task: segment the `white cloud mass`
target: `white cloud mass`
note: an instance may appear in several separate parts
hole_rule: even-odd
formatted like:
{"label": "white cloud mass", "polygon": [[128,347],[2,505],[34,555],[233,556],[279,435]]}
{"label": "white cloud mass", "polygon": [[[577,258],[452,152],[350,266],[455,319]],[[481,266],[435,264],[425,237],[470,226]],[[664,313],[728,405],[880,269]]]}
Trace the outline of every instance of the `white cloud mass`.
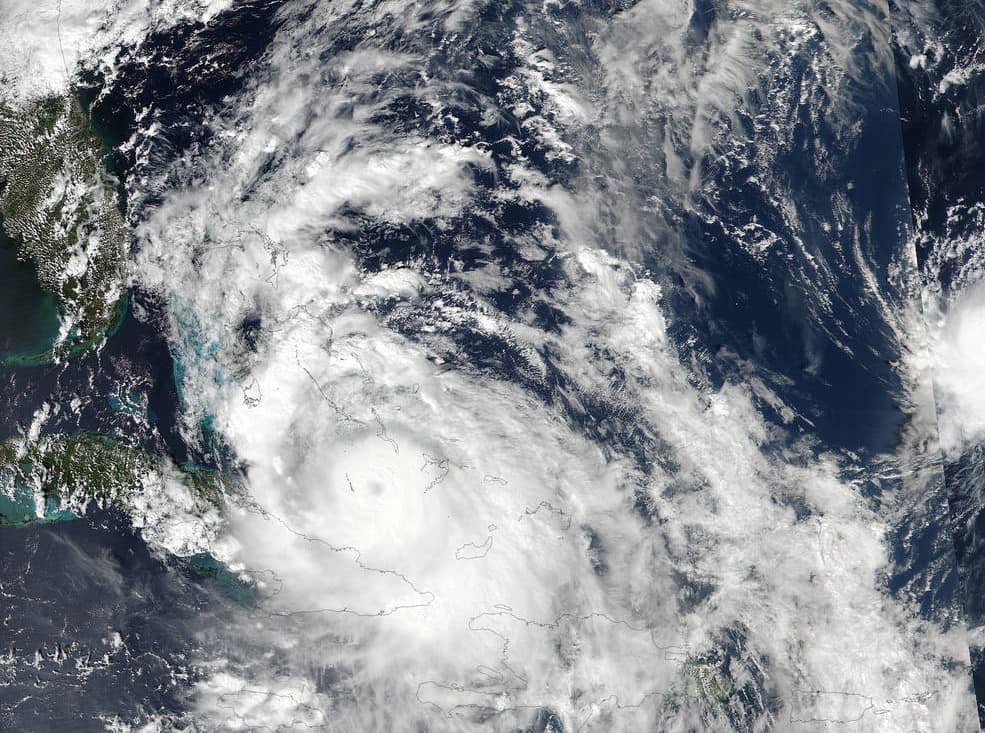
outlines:
{"label": "white cloud mass", "polygon": [[[134,138],[138,172],[129,183],[136,242],[133,282],[164,297],[180,377],[186,436],[194,442],[204,420],[221,437],[243,469],[211,553],[256,585],[262,601],[243,615],[227,657],[203,660],[187,722],[197,730],[458,731],[477,730],[631,731],[746,730],[970,731],[976,719],[964,628],[927,621],[910,598],[887,591],[893,527],[937,478],[932,444],[866,459],[813,441],[763,373],[715,380],[708,366],[680,349],[671,332],[686,315],[667,298],[674,281],[646,263],[684,272],[688,249],[674,212],[699,206],[707,164],[742,136],[753,94],[769,94],[770,68],[792,59],[815,58],[832,99],[831,120],[851,120],[850,81],[860,36],[872,44],[871,64],[886,62],[884,15],[852,3],[723,3],[699,43],[690,1],[646,0],[610,17],[562,22],[568,3],[529,4],[510,10],[483,3],[286,2],[277,12],[279,31],[246,85],[203,122],[214,134],[164,167],[153,162],[154,127]],[[983,397],[966,399],[968,385],[980,386],[982,297],[971,292],[949,317],[940,342],[942,405],[960,411],[957,431],[985,431]],[[510,234],[511,257],[554,278],[540,305],[559,315],[547,325],[530,305],[510,310],[496,304],[516,281],[492,242],[453,233],[463,220],[502,230],[515,210],[541,212],[539,220]],[[827,289],[845,265],[875,278],[861,251],[832,263],[812,253],[817,244],[806,237],[789,243],[805,277],[819,282],[811,317],[834,311]],[[520,15],[500,42],[519,62],[480,93],[469,85],[497,60],[474,50],[493,11]],[[520,376],[499,375],[462,349],[459,332],[485,340]],[[754,258],[779,241],[752,226],[729,231]],[[503,130],[495,144],[463,133],[462,107]],[[442,259],[427,248],[442,235],[475,252]],[[876,503],[861,490],[875,472],[897,493]],[[913,479],[895,481],[911,450],[929,465]],[[374,248],[417,253],[370,265],[362,251]],[[261,324],[252,344],[245,345],[240,326],[249,317]],[[793,230],[806,228],[794,206],[779,204]],[[925,418],[930,398],[923,381],[912,389]],[[59,64],[45,56],[44,78],[57,76]],[[495,165],[499,149],[512,150],[509,166]],[[686,284],[700,301],[700,272]],[[432,56],[436,39],[454,50]]]}

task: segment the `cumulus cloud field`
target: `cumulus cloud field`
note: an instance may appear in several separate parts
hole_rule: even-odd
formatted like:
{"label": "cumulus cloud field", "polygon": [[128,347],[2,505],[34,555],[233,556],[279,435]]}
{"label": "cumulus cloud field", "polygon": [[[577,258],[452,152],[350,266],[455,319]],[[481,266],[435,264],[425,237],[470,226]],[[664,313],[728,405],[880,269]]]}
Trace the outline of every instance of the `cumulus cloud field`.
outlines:
{"label": "cumulus cloud field", "polygon": [[[188,146],[174,144],[176,124],[151,104],[134,122],[127,214],[133,233],[130,284],[161,297],[182,400],[182,432],[191,445],[218,434],[235,475],[219,521],[198,539],[169,544],[158,527],[146,537],[165,548],[204,547],[258,593],[257,605],[240,609],[224,654],[191,660],[199,674],[183,716],[130,721],[134,730],[412,731],[975,730],[977,715],[961,611],[921,608],[920,578],[902,590],[891,581],[922,547],[907,527],[947,525],[940,455],[985,437],[985,290],[974,284],[946,303],[921,295],[907,231],[881,251],[835,161],[768,106],[811,111],[806,119],[846,137],[858,131],[866,84],[893,92],[887,9],[880,4],[654,1],[592,9],[564,3],[404,2],[289,2],[269,7],[270,43],[244,69],[241,87],[181,122],[209,132]],[[65,87],[65,67],[100,69],[111,86],[125,58],[139,66],[150,37],[185,22],[220,23],[237,4],[65,3],[49,8],[14,4],[0,35],[21,38],[29,53],[0,60],[22,98]],[[715,222],[741,266],[772,273],[778,313],[796,300],[803,331],[786,335],[803,350],[797,372],[764,367],[737,346],[710,347],[722,281],[701,268],[710,246],[693,222]],[[871,350],[892,375],[877,378],[901,417],[887,449],[826,440],[804,384],[839,385],[831,354],[861,355],[870,336],[881,334]],[[718,184],[739,169],[772,213],[759,218],[727,210]],[[820,215],[804,211],[805,179],[834,190]],[[800,155],[811,161],[804,179],[767,174]],[[955,560],[946,536],[931,563],[951,574]],[[763,354],[782,346],[753,335]]]}

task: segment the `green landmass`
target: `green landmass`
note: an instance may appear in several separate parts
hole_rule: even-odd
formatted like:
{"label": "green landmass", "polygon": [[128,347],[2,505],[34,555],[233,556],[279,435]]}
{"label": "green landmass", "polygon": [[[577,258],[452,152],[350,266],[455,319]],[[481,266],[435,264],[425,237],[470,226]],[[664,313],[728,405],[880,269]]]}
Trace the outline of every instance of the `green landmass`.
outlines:
{"label": "green landmass", "polygon": [[705,704],[712,708],[717,707],[727,702],[735,689],[731,681],[713,665],[699,662],[694,662],[686,666],[686,672],[694,683],[699,697]]}
{"label": "green landmass", "polygon": [[[81,516],[87,504],[94,502],[102,506],[115,506],[125,511],[131,508],[142,492],[160,492],[166,479],[179,481],[189,490],[199,511],[221,507],[224,497],[235,489],[235,484],[217,470],[191,464],[175,465],[115,436],[85,431],[70,434],[44,436],[30,442],[22,438],[0,441],[0,526],[43,524],[73,520]],[[232,571],[210,554],[200,552],[179,559],[190,572],[209,580],[217,590],[241,605],[252,608],[260,603],[262,592],[254,575]]]}
{"label": "green landmass", "polygon": [[16,106],[0,99],[0,223],[18,249],[18,256],[33,265],[40,287],[56,296],[62,317],[69,325],[68,334],[51,357],[76,352],[94,345],[120,321],[124,308],[124,281],[127,247],[127,233],[113,181],[102,166],[102,143],[89,118],[73,95],[51,96]]}
{"label": "green landmass", "polygon": [[80,507],[91,501],[126,508],[137,493],[154,488],[155,482],[170,474],[187,487],[195,497],[212,506],[220,507],[227,482],[217,470],[187,464],[176,466],[155,456],[138,446],[128,444],[117,437],[93,432],[81,431],[76,433],[41,437],[33,441],[14,439],[0,442],[0,524],[16,524],[47,519],[68,518],[64,513],[68,507]]}

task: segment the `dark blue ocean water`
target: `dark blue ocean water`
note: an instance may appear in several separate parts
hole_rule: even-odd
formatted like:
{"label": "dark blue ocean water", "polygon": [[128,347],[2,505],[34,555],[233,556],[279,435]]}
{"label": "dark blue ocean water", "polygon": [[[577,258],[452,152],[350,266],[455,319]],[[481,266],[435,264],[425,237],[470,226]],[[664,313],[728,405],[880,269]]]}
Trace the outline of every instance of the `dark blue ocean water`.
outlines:
{"label": "dark blue ocean water", "polygon": [[0,730],[28,733],[48,733],[57,729],[82,733],[105,731],[107,722],[117,715],[124,721],[139,721],[157,713],[180,709],[182,692],[189,683],[188,656],[210,649],[224,623],[215,613],[224,608],[207,579],[183,567],[154,558],[124,518],[113,512],[93,511],[80,521],[0,528],[0,591],[3,595],[5,621],[0,653],[10,657],[0,672]]}
{"label": "dark blue ocean water", "polygon": [[[4,598],[4,630],[0,638],[0,654],[11,655],[0,680],[0,729],[30,733],[103,731],[113,715],[128,723],[159,715],[179,714],[187,704],[187,694],[196,677],[189,660],[219,656],[222,650],[207,651],[230,621],[223,614],[241,612],[248,599],[204,558],[172,563],[154,556],[123,515],[95,508],[77,520],[22,524],[26,501],[0,518],[0,590]],[[42,404],[57,406],[42,427],[43,435],[85,430],[119,435],[179,464],[215,465],[216,455],[188,444],[179,430],[180,403],[164,314],[157,298],[137,290],[128,294],[126,316],[99,351],[78,354],[58,365],[47,359],[8,358],[50,349],[59,325],[54,297],[39,290],[30,267],[16,261],[14,251],[5,238],[0,245],[0,362],[0,419],[0,440],[23,433]],[[151,63],[124,64],[124,80],[93,109],[93,120],[107,144],[105,165],[123,179],[134,161],[114,148],[130,136],[136,112],[149,105],[174,125],[164,150],[153,153],[168,158],[194,142],[201,105],[219,100],[243,83],[244,64],[263,50],[275,27],[271,17],[281,2],[241,2],[207,28],[201,24],[179,24],[172,34],[151,37],[139,51],[150,51]],[[207,52],[224,57],[211,76],[190,74]],[[87,105],[96,97],[98,80],[87,74],[78,94]]]}
{"label": "dark blue ocean water", "polygon": [[18,259],[16,245],[5,235],[0,224],[0,312],[2,320],[0,331],[0,362],[13,363],[44,361],[49,359],[60,328],[59,312],[56,298],[39,287],[33,265]]}
{"label": "dark blue ocean water", "polygon": [[[866,67],[866,87],[855,90],[859,133],[847,140],[842,129],[812,125],[814,99],[803,99],[791,113],[797,144],[767,173],[787,183],[806,229],[785,232],[781,214],[751,179],[758,171],[708,168],[706,176],[718,182],[703,204],[679,212],[688,262],[671,261],[658,241],[642,245],[639,266],[658,273],[667,290],[675,343],[683,357],[701,360],[716,386],[741,376],[738,365],[746,361],[777,377],[773,385],[784,401],[805,418],[794,422],[794,436],[811,433],[821,449],[856,452],[863,460],[895,449],[903,424],[901,384],[892,363],[900,356],[861,272],[845,256],[857,238],[883,294],[897,298],[887,273],[906,250],[911,197],[933,212],[943,206],[922,185],[914,160],[925,154],[935,112],[921,108],[921,78],[900,77],[904,123],[901,129],[894,68]],[[99,712],[180,711],[183,689],[194,680],[174,677],[186,655],[209,642],[200,636],[229,602],[185,569],[154,558],[122,517],[100,512],[74,522],[0,528],[3,590],[13,594],[8,621],[16,663],[8,685],[0,689],[0,724],[38,732],[81,720],[79,730],[96,730]],[[208,464],[215,459],[186,443],[179,429],[180,402],[161,304],[148,294],[133,292],[124,321],[98,354],[84,354],[64,364],[0,368],[0,438],[18,433],[44,401],[66,406],[43,427],[49,433],[84,429],[132,436],[149,450],[179,462]],[[164,166],[209,138],[197,121],[244,85],[277,28],[279,1],[237,3],[208,24],[181,24],[167,34],[155,34],[123,55],[118,74],[92,109],[94,120],[110,141],[122,141],[135,131],[137,113],[148,107],[163,127],[141,165]],[[398,263],[440,272],[453,260],[466,272],[494,259],[511,283],[489,299],[505,316],[532,311],[534,325],[549,331],[563,326],[565,315],[551,303],[552,289],[566,285],[557,260],[525,261],[513,242],[537,224],[556,225],[552,213],[539,204],[498,203],[439,227],[425,221],[409,227],[369,223],[337,235],[367,271]],[[561,407],[570,421],[595,441],[635,456],[644,471],[654,458],[671,467],[675,457],[662,453],[658,437],[640,430],[632,414],[597,395],[577,395],[545,347],[546,377],[534,372],[515,343],[458,325],[450,332],[446,363],[522,385],[538,398]],[[894,531],[894,565],[886,584],[892,593],[932,587],[921,599],[924,616],[942,621],[960,604],[943,484],[919,514]],[[487,142],[496,172],[474,171],[476,186],[491,194],[518,155],[562,186],[577,178],[578,164],[552,159],[529,140],[518,139],[519,151],[502,141],[521,127],[507,112],[492,121],[476,113],[477,106],[466,91],[447,105],[458,123],[453,135]],[[459,68],[471,58],[489,59],[469,80],[476,93],[495,95],[497,85],[523,62],[508,51],[509,28],[523,6],[491,2],[482,28],[459,46],[443,46],[433,55],[433,74]],[[10,299],[12,317],[0,329],[0,345],[48,339],[50,302],[33,290],[12,261],[0,260],[0,308]],[[808,264],[792,244],[797,237],[838,273],[831,312],[822,323],[817,320]],[[787,239],[763,264],[752,261],[727,232],[754,219],[770,224]],[[426,136],[450,134],[427,125],[409,93],[390,108],[393,124]],[[114,630],[128,648],[79,684],[71,665],[100,656]],[[433,323],[383,307],[377,316],[406,336],[424,339]],[[619,8],[601,3],[553,8],[557,20],[575,26],[590,15],[603,16]],[[957,545],[967,590],[974,590],[978,538],[964,535]],[[751,709],[771,705],[764,675],[751,673],[741,696]],[[722,640],[720,664],[726,667],[742,656],[743,630],[734,628]],[[968,162],[947,197],[985,192]],[[832,190],[846,191],[850,209],[838,235],[830,203]],[[321,51],[326,57],[354,48],[359,35],[341,30]],[[707,33],[714,4],[703,2],[692,24],[695,44]],[[819,168],[809,150],[829,149],[838,174]],[[120,407],[136,394],[146,397],[144,420]],[[109,162],[123,178],[138,161],[121,154]],[[695,299],[691,267],[714,283]],[[807,82],[811,69],[805,62],[787,82],[792,88]],[[245,345],[262,324],[246,320],[240,329]],[[952,509],[972,493],[950,484]],[[942,150],[941,175],[956,164],[954,151]],[[137,206],[155,206],[162,192],[145,191]],[[893,485],[863,487],[873,503]],[[694,579],[681,577],[679,584],[707,594]],[[83,404],[77,412],[66,407],[78,396]],[[763,98],[764,114],[779,113]],[[41,669],[29,666],[40,649]],[[741,731],[744,717],[738,713],[732,723]],[[102,81],[93,77],[89,100]]]}
{"label": "dark blue ocean water", "polygon": [[[918,260],[927,277],[927,285],[948,295],[954,285],[954,279],[965,260],[944,258],[942,267],[926,270],[938,247],[952,238],[974,241],[981,237],[980,222],[969,210],[985,201],[985,77],[974,66],[985,38],[985,21],[977,4],[938,1],[929,4],[934,11],[931,22],[920,24],[911,21],[896,7],[899,18],[895,50],[909,193],[913,210]],[[982,445],[971,445],[960,455],[945,460],[944,471],[965,612],[970,628],[985,625],[985,493],[985,453]],[[981,720],[985,724],[985,649],[972,646],[972,659]],[[963,71],[959,84],[943,84],[947,73]],[[911,63],[912,56],[924,52],[925,63]],[[980,256],[976,248],[968,248],[966,256]]]}

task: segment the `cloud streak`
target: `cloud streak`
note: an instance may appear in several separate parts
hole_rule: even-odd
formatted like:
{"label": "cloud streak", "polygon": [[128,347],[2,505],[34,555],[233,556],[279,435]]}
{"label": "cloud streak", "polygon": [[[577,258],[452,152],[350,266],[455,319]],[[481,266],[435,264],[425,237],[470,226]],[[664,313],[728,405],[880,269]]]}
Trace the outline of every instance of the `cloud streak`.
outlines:
{"label": "cloud streak", "polygon": [[[898,311],[908,304],[877,260],[868,223],[846,232],[857,205],[821,150],[808,155],[811,180],[832,184],[831,207],[810,221],[795,182],[756,179],[799,151],[797,138],[760,115],[774,108],[813,109],[817,124],[842,132],[856,110],[859,71],[888,63],[885,19],[876,9],[837,3],[824,13],[809,5],[647,1],[610,13],[548,5],[287,3],[276,11],[277,32],[239,91],[214,103],[194,144],[172,150],[152,111],[136,119],[130,217],[135,228],[134,280],[167,302],[189,443],[203,443],[203,425],[220,435],[241,469],[211,552],[260,593],[223,658],[203,658],[187,721],[203,729],[342,730],[631,730],[658,724],[669,730],[809,730],[836,724],[863,730],[958,730],[974,719],[963,629],[922,615],[914,599],[888,591],[893,538],[905,509],[930,512],[918,497],[938,474],[922,421],[911,444],[874,457],[820,441],[786,378],[724,348],[713,354],[687,329],[716,295],[716,279],[701,269],[701,219],[715,220],[729,243],[758,269],[783,259],[806,294],[810,323],[849,353],[858,335],[844,312],[871,314],[899,357],[908,337]],[[742,165],[772,214],[768,223],[728,209],[713,181]],[[767,98],[804,62],[801,97]],[[837,290],[838,284],[861,273],[869,293],[861,306]],[[916,388],[896,402],[925,416],[927,394]],[[927,463],[919,479],[898,479],[910,459]],[[804,373],[828,375],[819,356]],[[953,347],[967,352],[958,322]]]}

